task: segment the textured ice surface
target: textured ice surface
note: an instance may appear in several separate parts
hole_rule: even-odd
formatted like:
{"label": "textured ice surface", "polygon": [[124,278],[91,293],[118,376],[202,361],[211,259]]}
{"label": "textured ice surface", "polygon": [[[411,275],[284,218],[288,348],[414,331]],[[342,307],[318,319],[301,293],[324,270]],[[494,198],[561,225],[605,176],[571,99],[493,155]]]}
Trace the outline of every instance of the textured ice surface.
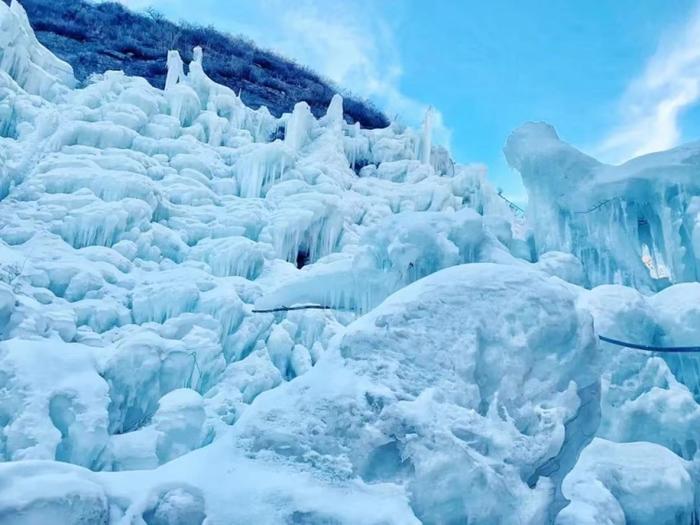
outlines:
{"label": "textured ice surface", "polygon": [[[0,3],[0,524],[201,524],[694,523],[697,519],[697,455],[700,432],[700,364],[695,356],[655,355],[598,342],[598,334],[643,344],[679,346],[700,343],[700,292],[697,281],[699,201],[695,145],[637,160],[620,167],[604,166],[559,141],[549,126],[531,124],[514,133],[505,151],[531,191],[530,229],[518,221],[486,181],[484,167],[455,165],[445,149],[431,143],[432,112],[418,131],[395,125],[370,131],[343,122],[342,97],[334,97],[325,116],[316,119],[302,101],[280,118],[246,107],[234,92],[211,81],[203,67],[203,50],[195,49],[189,65],[171,51],[164,91],[119,72],[108,72],[76,90],[70,68],[38,44],[20,5]],[[328,308],[269,313],[253,312],[310,303]]]}
{"label": "textured ice surface", "polygon": [[[445,269],[402,289],[368,314],[355,321],[315,367],[304,376],[264,395],[248,410],[234,428],[235,439],[258,457],[314,468],[336,479],[361,479],[367,483],[394,483],[405,487],[415,514],[424,522],[539,522],[546,518],[551,495],[585,443],[577,437],[581,425],[594,417],[599,405],[588,402],[587,391],[597,383],[591,315],[574,307],[576,296],[567,286],[536,271],[493,264],[468,264]],[[558,472],[548,466],[554,459]]]}

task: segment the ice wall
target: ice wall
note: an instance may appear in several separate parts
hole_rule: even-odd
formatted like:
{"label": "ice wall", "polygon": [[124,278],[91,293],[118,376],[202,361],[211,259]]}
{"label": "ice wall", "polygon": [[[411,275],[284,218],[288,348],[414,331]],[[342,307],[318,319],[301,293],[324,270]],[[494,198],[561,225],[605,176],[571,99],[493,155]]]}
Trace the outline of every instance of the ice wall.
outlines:
{"label": "ice wall", "polygon": [[700,143],[693,143],[665,152],[649,154],[618,166],[605,165],[561,141],[552,127],[543,123],[529,123],[514,131],[508,139],[504,151],[509,164],[520,172],[529,195],[528,214],[534,234],[538,254],[555,249],[572,253],[582,260],[590,286],[606,283],[621,283],[648,290],[658,290],[671,283],[693,281],[700,279],[700,255],[697,250],[698,196],[700,189]]}
{"label": "ice wall", "polygon": [[[343,98],[334,96],[326,115],[317,120],[302,101],[291,113],[275,119],[266,109],[248,109],[235,92],[210,80],[204,69],[202,48],[196,48],[187,68],[177,52],[169,52],[165,90],[118,72],[108,72],[76,90],[71,68],[38,44],[22,7],[16,2],[0,5],[0,240],[1,253],[0,356],[4,367],[0,405],[0,459],[61,459],[96,470],[150,469],[207,443],[239,418],[259,393],[306,373],[322,356],[331,339],[353,319],[405,285],[447,266],[491,257],[493,250],[511,258],[507,222],[479,168],[455,167],[431,144],[429,115],[423,132],[395,127],[369,131],[343,122]],[[252,313],[255,303],[291,305],[311,298],[336,309],[280,315]],[[52,390],[40,387],[50,370],[65,376]],[[485,226],[481,213],[498,215]]]}
{"label": "ice wall", "polygon": [[[187,68],[177,53],[169,53],[166,89],[112,71],[75,90],[68,68],[38,46],[18,4],[0,7],[0,56],[9,57],[0,72],[0,523],[369,523],[593,523],[598,516],[657,525],[669,512],[678,523],[694,523],[696,503],[700,376],[696,357],[659,357],[598,342],[600,334],[645,344],[688,345],[698,336],[697,283],[676,284],[652,296],[621,285],[582,287],[620,279],[648,292],[659,285],[640,260],[647,254],[655,269],[691,280],[691,255],[699,252],[694,145],[612,169],[559,142],[551,128],[531,124],[509,139],[508,158],[521,171],[532,194],[534,241],[488,182],[483,165],[455,165],[444,148],[432,144],[430,111],[420,131],[394,125],[371,131],[343,122],[342,98],[335,95],[325,116],[316,120],[302,101],[281,119],[243,105],[238,95],[207,77],[201,48]],[[310,303],[322,309],[261,311]]]}

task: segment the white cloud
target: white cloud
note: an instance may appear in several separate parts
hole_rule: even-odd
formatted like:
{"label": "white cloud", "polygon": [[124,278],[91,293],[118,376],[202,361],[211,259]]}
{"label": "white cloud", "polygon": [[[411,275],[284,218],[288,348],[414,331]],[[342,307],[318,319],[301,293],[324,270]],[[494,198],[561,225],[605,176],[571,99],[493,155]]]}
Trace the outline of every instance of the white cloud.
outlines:
{"label": "white cloud", "polygon": [[670,33],[647,63],[643,73],[630,84],[620,102],[621,122],[602,142],[596,149],[597,156],[612,162],[621,162],[643,154],[675,147],[683,138],[678,119],[683,111],[700,100],[700,5],[684,26]]}
{"label": "white cloud", "polygon": [[[372,99],[392,118],[398,116],[400,121],[413,126],[419,125],[429,104],[406,96],[401,89],[402,65],[391,28],[383,20],[375,5],[369,2],[357,2],[353,3],[327,0],[307,1],[292,4],[273,0],[265,3],[265,15],[274,27],[257,37],[256,41],[293,58],[355,94]],[[434,123],[434,141],[449,146],[450,134],[439,111],[436,109]]]}

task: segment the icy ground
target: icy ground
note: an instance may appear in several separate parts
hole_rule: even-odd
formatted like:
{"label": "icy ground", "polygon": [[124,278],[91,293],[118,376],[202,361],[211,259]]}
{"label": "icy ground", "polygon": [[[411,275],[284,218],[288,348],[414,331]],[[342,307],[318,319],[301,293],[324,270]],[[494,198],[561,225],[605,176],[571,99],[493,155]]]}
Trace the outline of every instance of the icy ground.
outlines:
{"label": "icy ground", "polygon": [[[605,166],[565,144],[545,124],[527,124],[508,139],[505,155],[522,175],[530,193],[529,226],[519,223],[485,179],[483,167],[454,165],[445,149],[431,145],[430,112],[419,132],[398,126],[369,131],[343,122],[341,97],[334,98],[325,117],[316,120],[303,101],[281,118],[245,107],[235,93],[212,82],[203,71],[201,49],[187,67],[171,52],[165,91],[114,71],[78,87],[70,68],[37,43],[21,6],[0,4],[0,524],[73,524],[224,525],[237,524],[696,524],[700,507],[697,453],[700,436],[700,363],[695,355],[655,355],[601,343],[598,334],[643,344],[675,346],[700,344],[700,143],[638,159],[620,167]],[[256,313],[298,304],[319,304],[329,309]]]}

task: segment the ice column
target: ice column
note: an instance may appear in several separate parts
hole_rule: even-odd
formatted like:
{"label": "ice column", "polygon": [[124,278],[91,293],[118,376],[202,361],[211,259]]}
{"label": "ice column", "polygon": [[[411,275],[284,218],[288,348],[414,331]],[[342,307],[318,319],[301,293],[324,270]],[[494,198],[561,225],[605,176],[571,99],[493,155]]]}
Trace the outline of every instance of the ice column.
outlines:
{"label": "ice column", "polygon": [[420,147],[419,160],[425,164],[430,164],[430,159],[432,143],[432,131],[434,112],[432,107],[428,107],[424,119]]}
{"label": "ice column", "polygon": [[285,138],[285,142],[293,151],[297,152],[308,142],[312,125],[314,120],[308,104],[302,101],[297,103],[286,125]]}
{"label": "ice column", "polygon": [[184,66],[182,58],[177,50],[169,50],[167,57],[167,75],[165,85],[165,90],[167,91],[180,82],[185,78],[184,71]]}
{"label": "ice column", "polygon": [[335,94],[332,99],[329,105],[324,119],[326,124],[331,128],[342,129],[343,121],[343,98],[339,94]]}

